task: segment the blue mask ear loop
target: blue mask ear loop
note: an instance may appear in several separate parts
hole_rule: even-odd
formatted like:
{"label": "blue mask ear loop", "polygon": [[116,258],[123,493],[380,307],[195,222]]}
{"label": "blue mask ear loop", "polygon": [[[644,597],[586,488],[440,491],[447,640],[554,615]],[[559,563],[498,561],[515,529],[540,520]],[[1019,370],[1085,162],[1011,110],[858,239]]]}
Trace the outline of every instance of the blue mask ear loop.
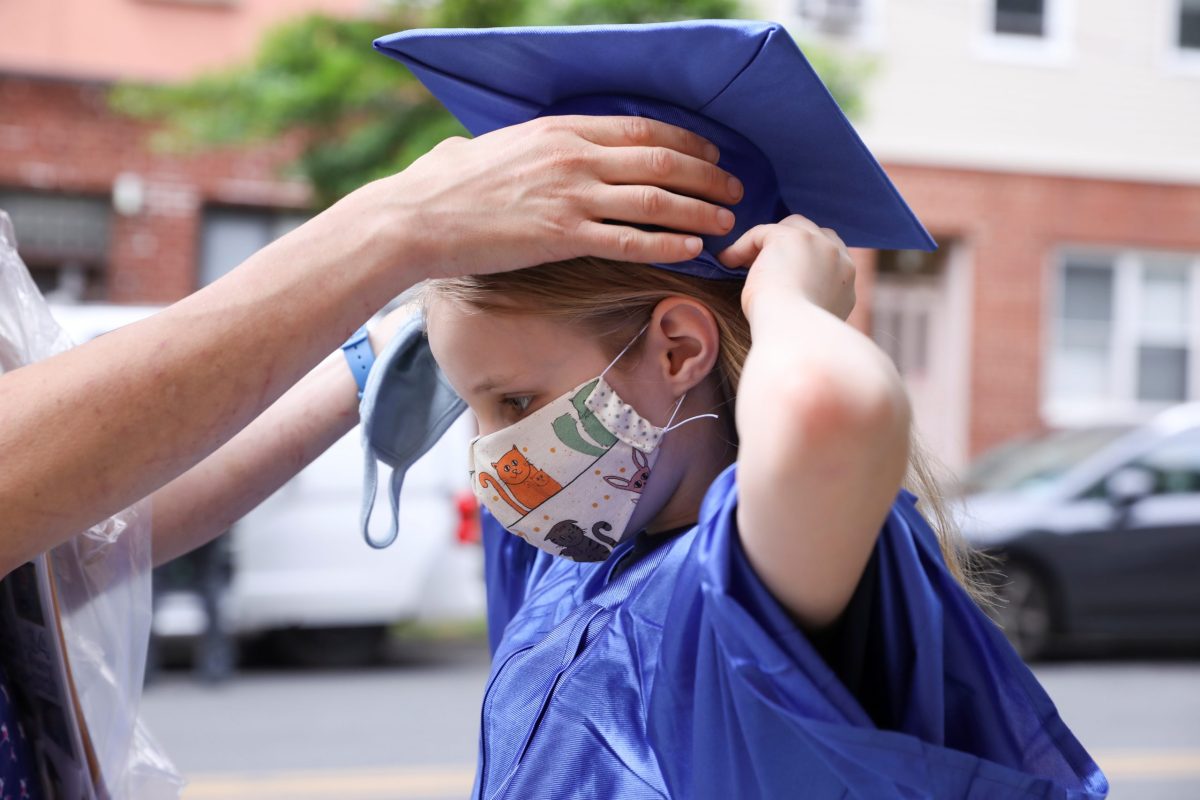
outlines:
{"label": "blue mask ear loop", "polygon": [[394,513],[391,530],[385,540],[378,542],[371,537],[369,526],[372,517],[374,504],[377,495],[378,463],[374,450],[367,440],[367,435],[365,427],[362,432],[363,442],[363,451],[365,456],[364,467],[364,480],[362,504],[360,512],[361,529],[364,539],[369,546],[376,549],[383,549],[394,541],[398,533],[398,526],[397,522],[398,512]]}

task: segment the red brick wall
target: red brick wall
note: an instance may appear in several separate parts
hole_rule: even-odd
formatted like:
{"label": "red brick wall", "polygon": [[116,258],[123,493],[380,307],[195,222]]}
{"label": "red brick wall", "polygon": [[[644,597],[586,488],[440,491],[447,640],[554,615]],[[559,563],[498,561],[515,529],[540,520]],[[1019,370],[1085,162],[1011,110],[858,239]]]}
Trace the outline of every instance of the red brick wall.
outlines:
{"label": "red brick wall", "polygon": [[159,151],[151,144],[152,127],[111,113],[106,106],[106,85],[0,75],[0,187],[110,196],[116,175],[127,172],[140,175],[146,189],[143,211],[130,217],[113,213],[108,268],[109,299],[118,302],[171,302],[195,289],[202,205],[212,203],[276,207],[301,207],[309,197],[305,185],[281,180],[277,170],[296,154],[297,141],[275,143],[258,149],[214,151],[182,156]]}
{"label": "red brick wall", "polygon": [[1200,252],[1200,187],[909,166],[890,166],[887,171],[936,239],[957,238],[967,247],[973,272],[973,329],[971,355],[969,446],[972,455],[1014,436],[1039,429],[1044,330],[1050,273],[1058,247],[1066,245],[1096,245]]}

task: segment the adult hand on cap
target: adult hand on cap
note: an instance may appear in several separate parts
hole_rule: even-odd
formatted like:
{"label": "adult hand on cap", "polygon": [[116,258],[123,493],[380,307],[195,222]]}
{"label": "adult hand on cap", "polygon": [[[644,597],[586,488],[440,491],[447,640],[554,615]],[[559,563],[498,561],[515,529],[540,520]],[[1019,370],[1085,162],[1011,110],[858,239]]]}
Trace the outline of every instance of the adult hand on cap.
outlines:
{"label": "adult hand on cap", "polygon": [[752,228],[719,255],[719,259],[729,267],[749,267],[741,298],[743,309],[749,319],[756,298],[778,293],[797,292],[813,303],[843,320],[847,319],[855,304],[855,266],[844,243],[833,229],[820,227],[801,215],[792,215],[778,223],[761,225]]}
{"label": "adult hand on cap", "polygon": [[[383,245],[393,247],[411,264],[413,247],[420,248],[419,261],[432,277],[501,271],[587,255],[636,262],[665,263],[689,259],[700,253],[701,241],[691,234],[722,234],[733,228],[733,214],[721,205],[736,203],[744,192],[739,181],[715,165],[718,149],[699,135],[671,125],[639,117],[554,116],[532,120],[468,140],[456,137],[443,142],[403,172],[371,184],[342,201],[358,214],[371,214],[382,221]],[[403,231],[395,231],[398,221],[409,221]],[[647,230],[637,226],[653,226],[670,230]]]}

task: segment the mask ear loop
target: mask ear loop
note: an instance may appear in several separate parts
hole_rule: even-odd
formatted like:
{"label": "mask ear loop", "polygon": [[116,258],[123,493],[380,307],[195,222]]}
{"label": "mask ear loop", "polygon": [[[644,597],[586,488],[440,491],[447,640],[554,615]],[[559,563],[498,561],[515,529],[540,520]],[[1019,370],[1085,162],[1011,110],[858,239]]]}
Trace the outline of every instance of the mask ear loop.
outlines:
{"label": "mask ear loop", "polygon": [[611,370],[639,339],[648,328],[651,322],[647,322],[600,374],[599,378],[604,378],[607,373]]}
{"label": "mask ear loop", "polygon": [[662,430],[663,435],[690,422],[706,418],[719,419],[719,415],[715,413],[706,413],[687,418],[677,423],[672,424],[686,396],[686,391],[677,402],[675,407],[666,425]]}
{"label": "mask ear loop", "polygon": [[[706,418],[719,419],[719,415],[715,413],[707,413],[694,416],[673,424],[674,420],[678,413],[687,394],[686,391],[677,402],[666,425],[662,430],[663,434],[690,422]],[[599,377],[603,378],[607,373],[626,353],[649,327],[651,322],[647,322],[601,373]]]}

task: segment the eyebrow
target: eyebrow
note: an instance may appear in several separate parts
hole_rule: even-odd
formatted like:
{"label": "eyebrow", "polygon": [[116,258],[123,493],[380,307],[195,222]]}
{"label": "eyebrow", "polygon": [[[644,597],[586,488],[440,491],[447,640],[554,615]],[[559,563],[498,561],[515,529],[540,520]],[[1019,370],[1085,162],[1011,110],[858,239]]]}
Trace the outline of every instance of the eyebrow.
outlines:
{"label": "eyebrow", "polygon": [[492,391],[498,387],[512,381],[512,377],[506,377],[488,376],[471,388],[471,393],[482,393]]}

